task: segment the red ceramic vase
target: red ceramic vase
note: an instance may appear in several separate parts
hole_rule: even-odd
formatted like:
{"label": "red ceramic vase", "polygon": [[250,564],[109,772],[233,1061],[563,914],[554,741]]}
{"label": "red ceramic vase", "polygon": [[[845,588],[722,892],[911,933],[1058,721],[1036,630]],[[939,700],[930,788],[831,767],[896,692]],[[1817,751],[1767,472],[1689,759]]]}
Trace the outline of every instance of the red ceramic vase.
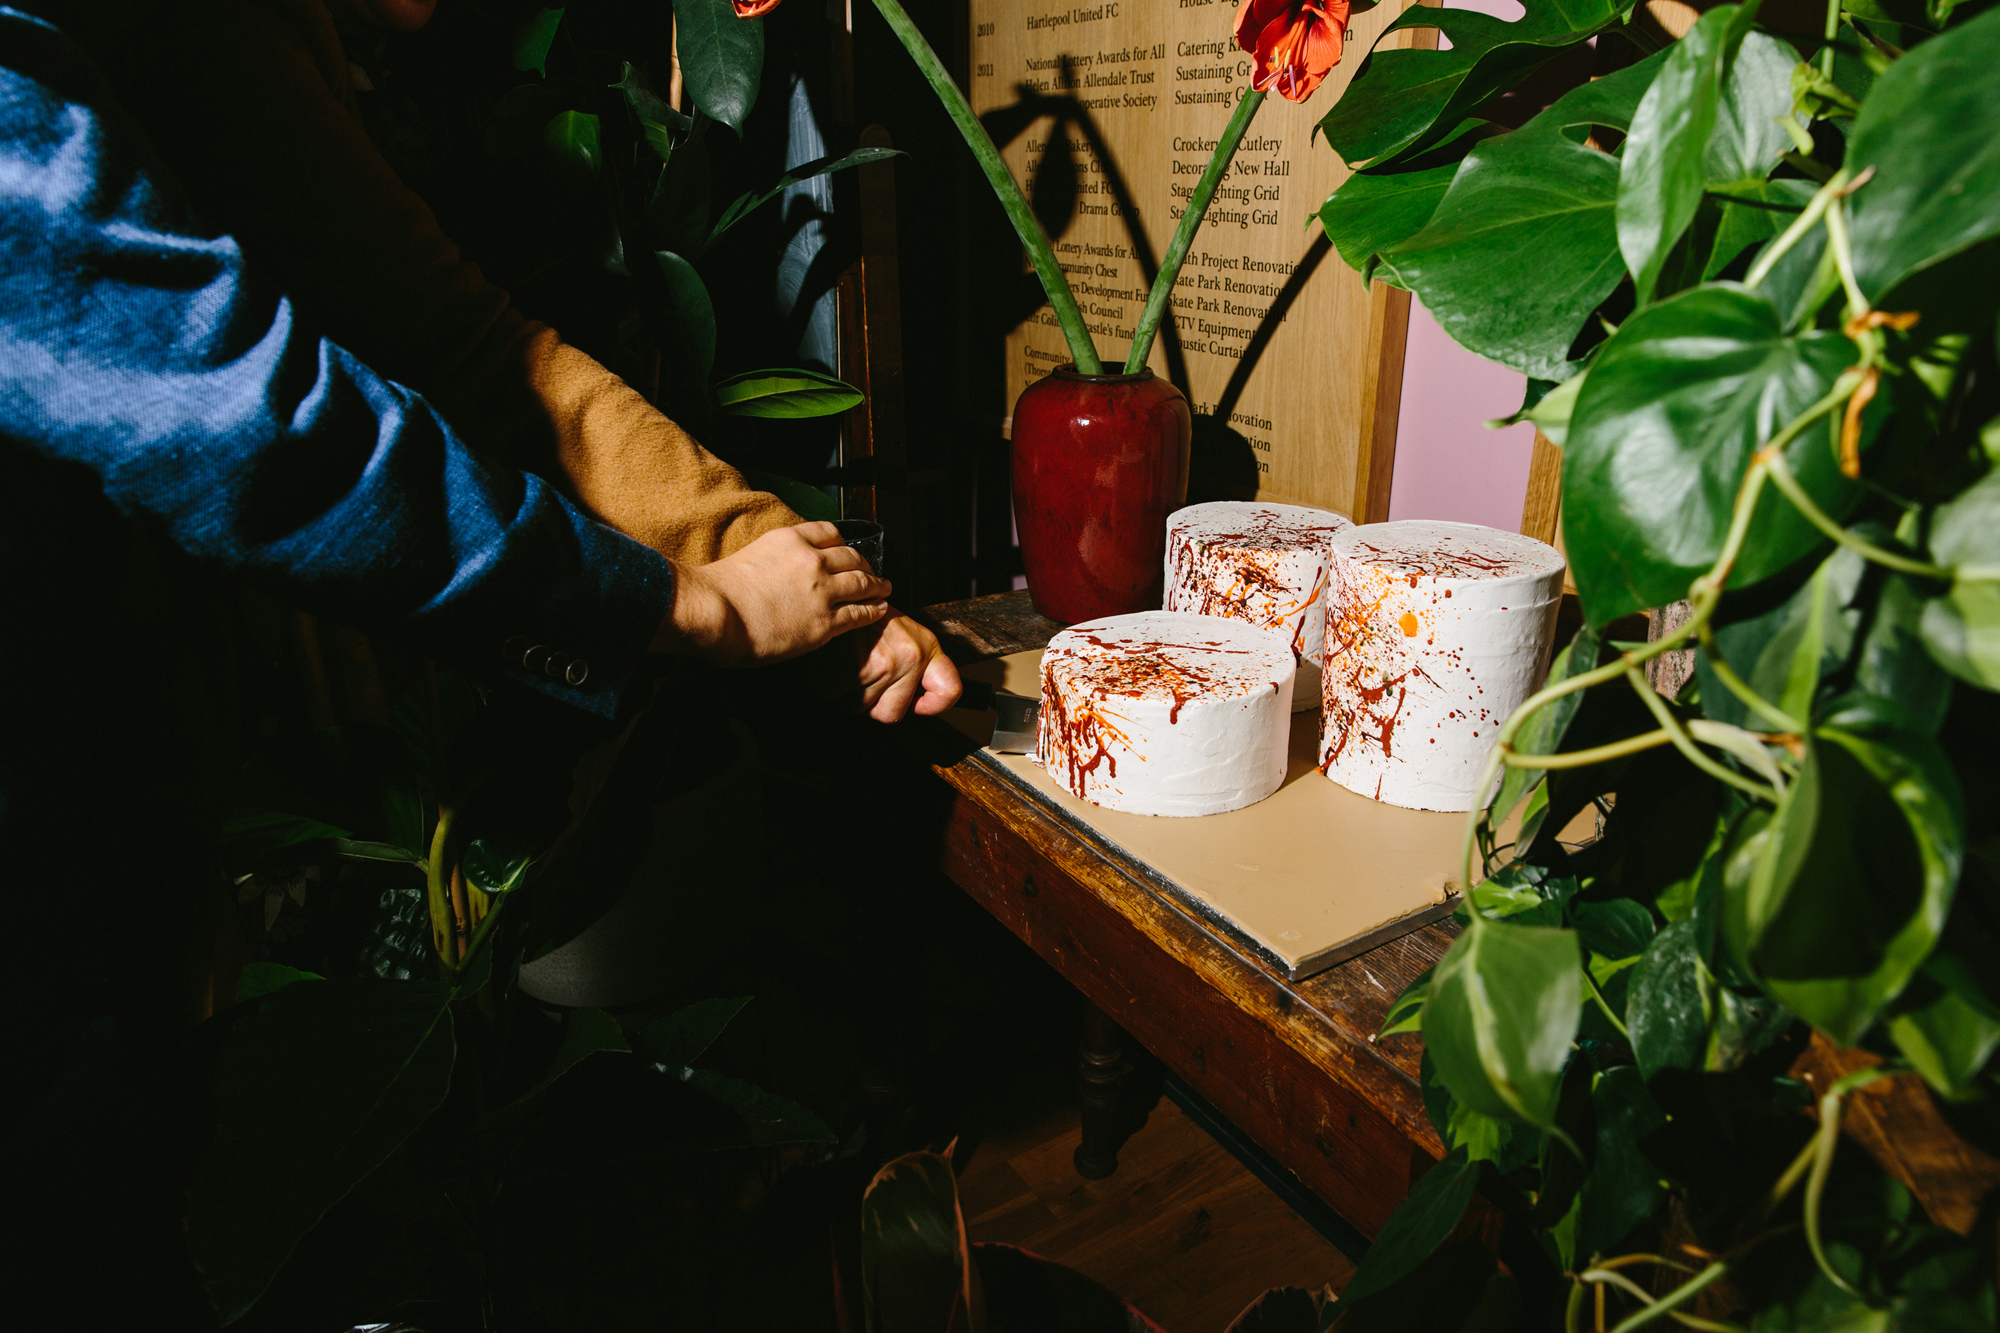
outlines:
{"label": "red ceramic vase", "polygon": [[1148,369],[1136,374],[1082,375],[1066,364],[1027,388],[1017,401],[1012,421],[1012,485],[1015,519],[1032,600],[1041,614],[1068,624],[1115,614],[1157,609],[1161,606],[1167,518],[1186,501],[1192,418],[1183,394]]}

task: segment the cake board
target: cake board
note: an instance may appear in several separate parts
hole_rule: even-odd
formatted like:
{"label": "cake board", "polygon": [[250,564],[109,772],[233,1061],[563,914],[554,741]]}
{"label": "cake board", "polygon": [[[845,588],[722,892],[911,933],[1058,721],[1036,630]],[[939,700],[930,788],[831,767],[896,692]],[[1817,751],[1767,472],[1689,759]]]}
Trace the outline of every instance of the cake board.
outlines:
{"label": "cake board", "polygon": [[[1163,818],[1108,810],[1078,799],[1055,785],[1044,770],[1026,755],[985,752],[1004,776],[1086,839],[1115,848],[1148,868],[1158,887],[1243,939],[1273,970],[1298,981],[1450,913],[1458,899],[1465,814],[1409,810],[1376,802],[1328,781],[1317,771],[1318,711],[1293,714],[1285,784],[1269,798],[1240,810],[1195,818]],[[963,674],[1014,694],[1037,695],[1042,653],[1037,650],[960,666]],[[990,738],[991,716],[959,711],[947,715],[955,726],[981,744]]]}

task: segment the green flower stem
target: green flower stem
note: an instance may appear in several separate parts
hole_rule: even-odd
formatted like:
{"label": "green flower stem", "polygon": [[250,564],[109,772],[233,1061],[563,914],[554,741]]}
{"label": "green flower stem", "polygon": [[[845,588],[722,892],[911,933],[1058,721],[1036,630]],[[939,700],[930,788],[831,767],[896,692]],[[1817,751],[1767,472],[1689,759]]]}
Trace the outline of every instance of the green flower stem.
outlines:
{"label": "green flower stem", "polygon": [[449,897],[448,879],[450,873],[445,854],[447,837],[453,818],[453,810],[449,806],[440,805],[426,870],[428,905],[434,944],[446,969],[451,970],[458,962],[455,952],[456,928]]}
{"label": "green flower stem", "polygon": [[1101,373],[1102,367],[1073,292],[1055,258],[1051,242],[996,147],[961,92],[898,0],[873,1],[938,97],[977,160],[1026,249],[1066,339],[1077,370],[1088,375]]}
{"label": "green flower stem", "polygon": [[1778,239],[1766,248],[1743,281],[1748,289],[1755,290],[1781,258],[1818,224],[1835,198],[1841,193],[1850,177],[1848,171],[1842,170],[1834,175],[1813,197],[1801,213]]}
{"label": "green flower stem", "polygon": [[469,937],[465,953],[452,967],[453,976],[464,972],[478,952],[497,920],[505,898],[496,898],[485,915],[479,922]]}
{"label": "green flower stem", "polygon": [[1835,50],[1833,44],[1837,36],[1843,0],[1827,0],[1827,8],[1823,35],[1826,43],[1820,53],[1820,70],[1829,80],[1833,75]]}
{"label": "green flower stem", "polygon": [[1824,513],[1804,490],[1781,455],[1772,454],[1768,464],[1772,480],[1807,520],[1815,527],[1836,542],[1856,551],[1870,561],[1905,574],[1944,581],[1953,579],[1953,569],[1902,556],[1878,547],[1846,530]]}
{"label": "green flower stem", "polygon": [[1737,674],[1723,657],[1714,638],[1712,625],[1704,620],[1699,632],[1700,643],[1711,669],[1724,686],[1742,702],[1779,731],[1792,734],[1803,734],[1805,725],[1765,699]]}
{"label": "green flower stem", "polygon": [[1673,744],[1690,762],[1719,781],[1774,804],[1779,800],[1778,793],[1768,785],[1744,777],[1705,754],[1674,715],[1667,703],[1636,666],[1626,666],[1627,679],[1642,701],[1672,738]]}
{"label": "green flower stem", "polygon": [[1153,281],[1146,304],[1137,325],[1124,368],[1125,374],[1136,374],[1143,370],[1188,250],[1221,180],[1226,174],[1244,134],[1266,97],[1266,92],[1249,91],[1239,101],[1196,186]]}

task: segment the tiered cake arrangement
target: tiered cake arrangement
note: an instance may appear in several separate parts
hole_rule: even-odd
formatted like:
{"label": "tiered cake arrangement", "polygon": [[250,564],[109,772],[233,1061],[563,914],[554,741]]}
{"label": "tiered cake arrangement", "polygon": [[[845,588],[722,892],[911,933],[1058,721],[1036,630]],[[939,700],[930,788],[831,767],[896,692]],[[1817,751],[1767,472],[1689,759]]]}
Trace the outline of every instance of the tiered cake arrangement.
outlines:
{"label": "tiered cake arrangement", "polygon": [[1089,622],[1055,635],[1043,656],[1040,758],[1056,784],[1087,801],[1112,809],[1164,816],[1200,816],[1238,809],[1268,797],[1285,779],[1295,660],[1287,639],[1242,621],[1167,612],[1142,612]]}
{"label": "tiered cake arrangement", "polygon": [[1293,706],[1301,711],[1320,706],[1320,665],[1326,617],[1327,548],[1330,537],[1355,525],[1332,511],[1275,503],[1220,501],[1182,508],[1169,519],[1165,577],[1165,610],[1243,620],[1275,631],[1287,637],[1301,666]]}
{"label": "tiered cake arrangement", "polygon": [[1474,525],[1437,521],[1405,521],[1354,527],[1331,538],[1319,767],[1330,779],[1354,791],[1397,806],[1438,811],[1466,811],[1492,793],[1474,791],[1501,723],[1543,681],[1563,585],[1564,559],[1553,547],[1522,535]]}

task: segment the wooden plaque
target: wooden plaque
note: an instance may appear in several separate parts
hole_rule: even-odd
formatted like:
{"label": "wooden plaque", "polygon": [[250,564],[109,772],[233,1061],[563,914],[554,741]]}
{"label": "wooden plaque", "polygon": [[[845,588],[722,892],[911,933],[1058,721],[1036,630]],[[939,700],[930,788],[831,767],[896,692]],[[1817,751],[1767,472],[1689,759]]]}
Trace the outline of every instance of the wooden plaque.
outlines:
{"label": "wooden plaque", "polygon": [[[1256,116],[1195,240],[1177,283],[1171,319],[1151,354],[1151,368],[1184,384],[1196,414],[1223,416],[1255,461],[1255,497],[1317,505],[1366,521],[1386,519],[1409,298],[1378,283],[1367,290],[1321,236],[1316,210],[1348,174],[1338,154],[1311,136],[1378,35],[1408,2],[1389,0],[1353,20],[1343,61],[1302,106],[1271,95]],[[1106,364],[1123,360],[1144,303],[1152,264],[1168,243],[1237,99],[1249,89],[1252,59],[1233,42],[1234,5],[1216,0],[1083,0],[1060,8],[1047,0],[971,0],[971,103],[981,115],[1010,106],[1043,113],[1002,148],[1017,177],[1047,205],[1074,192],[1072,217],[1054,241]],[[1045,307],[1007,342],[1009,400],[1070,355],[1052,313]],[[1389,45],[1429,44],[1433,31],[1398,34]]]}

